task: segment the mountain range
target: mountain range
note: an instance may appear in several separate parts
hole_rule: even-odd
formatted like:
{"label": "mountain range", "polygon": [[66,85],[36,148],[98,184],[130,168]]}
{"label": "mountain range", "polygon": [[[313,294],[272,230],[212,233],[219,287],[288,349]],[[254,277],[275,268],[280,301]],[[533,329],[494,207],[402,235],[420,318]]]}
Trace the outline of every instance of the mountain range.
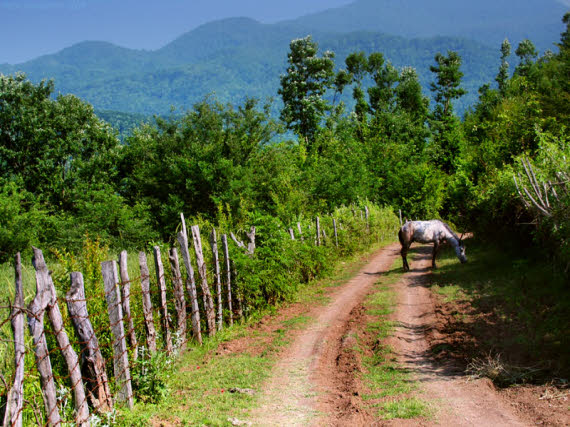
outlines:
{"label": "mountain range", "polygon": [[429,71],[437,52],[458,51],[463,60],[464,86],[468,92],[458,109],[463,110],[477,99],[477,87],[493,81],[499,66],[500,42],[507,36],[516,45],[522,38],[529,38],[542,50],[553,48],[563,30],[561,19],[567,7],[555,0],[522,0],[515,2],[504,0],[482,0],[470,3],[444,0],[359,0],[346,6],[274,24],[264,24],[248,18],[232,18],[211,22],[186,33],[159,49],[153,51],[128,49],[105,42],[87,41],[72,46],[52,55],[46,55],[18,65],[0,64],[0,72],[6,74],[24,71],[34,82],[46,78],[55,78],[56,90],[62,93],[73,93],[93,104],[96,109],[148,114],[165,114],[173,107],[185,110],[211,93],[218,101],[239,104],[247,97],[265,98],[277,96],[280,75],[285,72],[289,40],[311,34],[321,50],[335,51],[337,67],[341,68],[347,55],[353,51],[380,52],[397,67],[412,66],[417,69],[426,94],[433,77]]}

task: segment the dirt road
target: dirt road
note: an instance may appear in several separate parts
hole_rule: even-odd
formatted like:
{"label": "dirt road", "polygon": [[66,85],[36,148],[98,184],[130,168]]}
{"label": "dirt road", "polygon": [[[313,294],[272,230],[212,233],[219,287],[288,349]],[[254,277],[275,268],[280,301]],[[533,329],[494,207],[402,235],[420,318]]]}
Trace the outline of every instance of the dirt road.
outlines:
{"label": "dirt road", "polygon": [[[347,361],[345,350],[355,343],[352,331],[357,325],[364,310],[362,303],[380,276],[390,268],[399,256],[399,244],[394,244],[380,250],[352,279],[332,292],[329,304],[313,308],[309,314],[315,321],[296,335],[292,344],[280,358],[262,393],[260,408],[255,411],[251,420],[254,425],[381,425],[366,408],[360,396],[361,386],[358,376],[358,362],[353,355]],[[469,382],[452,367],[435,364],[430,358],[426,338],[434,313],[429,289],[425,285],[429,278],[429,247],[423,247],[412,264],[412,269],[395,286],[398,301],[394,316],[398,326],[391,342],[401,364],[409,368],[421,384],[419,394],[437,409],[433,419],[420,422],[424,425],[524,425],[486,381]],[[416,425],[417,421],[395,420],[389,425]]]}

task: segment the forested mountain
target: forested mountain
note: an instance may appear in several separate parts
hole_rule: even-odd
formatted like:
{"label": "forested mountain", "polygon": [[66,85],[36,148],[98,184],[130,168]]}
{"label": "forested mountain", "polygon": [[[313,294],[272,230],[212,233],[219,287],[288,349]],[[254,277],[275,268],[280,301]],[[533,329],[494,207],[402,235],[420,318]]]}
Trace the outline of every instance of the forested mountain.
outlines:
{"label": "forested mountain", "polygon": [[[149,114],[167,114],[171,107],[186,109],[213,92],[220,102],[236,104],[241,103],[247,97],[265,98],[277,96],[279,77],[285,70],[285,62],[290,40],[307,34],[309,30],[286,24],[266,25],[247,18],[235,18],[209,23],[185,34],[159,50],[153,51],[132,50],[101,42],[83,42],[53,55],[44,56],[16,66],[0,66],[0,72],[7,73],[23,71],[34,81],[49,78],[55,79],[56,91],[75,94],[91,103],[97,109]],[[436,53],[457,50],[464,60],[465,86],[469,93],[461,102],[467,106],[476,100],[478,87],[492,80],[498,68],[498,50],[464,39],[441,37],[426,39],[407,39],[374,32],[354,32],[348,33],[312,32],[322,51],[329,49],[335,52],[337,66],[342,67],[346,56],[354,51],[381,52],[397,67],[410,66],[416,67],[426,94],[432,78],[429,68]]]}
{"label": "forested mountain", "polygon": [[468,1],[446,0],[358,0],[348,5],[313,14],[288,22],[290,24],[321,31],[349,32],[362,30],[377,31],[409,38],[421,38],[439,36],[463,37],[479,41],[493,47],[498,46],[507,36],[514,45],[526,38],[531,39],[540,50],[553,49],[553,40],[557,40],[560,33],[564,28],[559,19],[568,9],[568,4],[561,0],[490,0]]}

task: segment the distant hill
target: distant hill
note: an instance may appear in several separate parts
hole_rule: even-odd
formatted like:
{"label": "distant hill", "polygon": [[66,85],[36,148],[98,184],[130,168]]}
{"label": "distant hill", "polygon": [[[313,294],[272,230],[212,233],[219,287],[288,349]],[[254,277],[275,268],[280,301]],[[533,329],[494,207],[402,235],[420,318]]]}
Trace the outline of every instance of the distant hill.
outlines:
{"label": "distant hill", "polygon": [[570,11],[570,3],[566,0],[481,0],[474,1],[453,0],[358,0],[348,5],[308,15],[286,23],[321,31],[348,32],[366,30],[396,35],[408,38],[422,38],[438,36],[446,36],[468,38],[498,48],[506,36],[514,44],[518,44],[523,38],[528,38],[542,51],[553,48],[553,43],[559,40],[560,33],[565,30],[561,20],[566,11]]}
{"label": "distant hill", "polygon": [[[247,97],[267,98],[277,96],[280,75],[285,72],[290,39],[307,35],[306,30],[285,25],[265,25],[249,19],[241,18],[220,21],[205,25],[184,35],[161,49],[154,51],[131,50],[100,42],[85,42],[71,47],[53,55],[44,56],[17,66],[0,66],[0,72],[11,73],[21,69],[32,79],[54,78],[57,90],[63,93],[73,93],[93,104],[96,109],[148,114],[166,114],[172,106],[186,110],[212,92],[220,102],[240,103]],[[473,41],[455,38],[407,39],[371,32],[336,33],[313,32],[313,38],[318,42],[321,51],[329,49],[335,52],[337,65],[342,68],[346,56],[352,52],[361,50],[367,52],[380,51],[396,66],[413,66],[417,68],[424,87],[428,87],[432,77],[429,68],[436,53],[450,49],[459,51],[464,60],[465,84],[471,95],[464,100],[470,103],[476,98],[476,89],[485,82],[491,81],[498,67],[498,52]]]}
{"label": "distant hill", "polygon": [[[433,77],[429,69],[437,52],[458,51],[463,59],[464,87],[469,91],[457,109],[462,111],[477,99],[477,90],[482,84],[492,82],[498,68],[500,43],[490,43],[493,37],[504,38],[501,32],[523,30],[531,13],[536,13],[537,27],[551,19],[560,23],[561,14],[555,18],[553,10],[561,12],[565,7],[551,0],[541,0],[549,4],[548,11],[535,12],[537,0],[521,0],[507,15],[507,0],[484,0],[464,7],[473,12],[456,17],[457,8],[451,0],[430,0],[430,12],[426,11],[428,2],[420,0],[359,0],[345,7],[277,24],[263,24],[248,18],[234,18],[212,22],[188,32],[160,49],[153,51],[127,49],[109,43],[89,41],[77,44],[52,55],[43,56],[19,65],[0,65],[0,72],[7,74],[23,70],[34,81],[54,77],[57,92],[75,94],[93,104],[96,109],[145,114],[167,114],[172,107],[185,110],[211,93],[223,103],[241,103],[247,96],[263,99],[277,96],[280,75],[285,72],[290,39],[312,34],[321,51],[329,49],[335,52],[337,66],[341,68],[347,55],[353,51],[380,52],[397,67],[412,66],[417,69],[426,95]],[[541,33],[543,38],[552,33],[551,44],[559,40],[561,29],[553,23]],[[463,36],[440,36],[424,38],[404,38],[441,33],[445,31]],[[464,36],[485,40],[474,41]],[[403,35],[386,35],[391,32]],[[350,102],[348,94],[344,100]]]}

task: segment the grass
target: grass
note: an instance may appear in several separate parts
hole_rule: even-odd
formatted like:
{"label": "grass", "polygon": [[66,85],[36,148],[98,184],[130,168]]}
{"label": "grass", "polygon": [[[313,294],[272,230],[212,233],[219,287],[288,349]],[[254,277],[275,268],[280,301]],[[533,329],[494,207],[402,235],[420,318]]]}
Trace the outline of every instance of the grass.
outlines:
{"label": "grass", "polygon": [[[120,425],[150,424],[152,420],[159,420],[163,423],[176,423],[188,425],[228,425],[227,418],[232,417],[240,419],[246,416],[256,397],[246,393],[230,393],[231,388],[259,390],[259,386],[269,375],[273,363],[272,350],[258,355],[254,355],[247,353],[215,355],[220,343],[246,335],[246,327],[242,325],[225,331],[206,341],[202,347],[194,347],[176,362],[166,379],[166,386],[169,391],[166,398],[158,404],[137,404],[132,411],[121,411],[118,421]],[[269,346],[273,351],[286,344],[281,333],[277,333]]]}
{"label": "grass", "polygon": [[[263,313],[260,313],[246,324],[238,324],[211,338],[205,340],[203,347],[194,347],[175,363],[165,381],[168,392],[164,400],[157,404],[137,403],[132,411],[121,411],[118,420],[120,425],[172,423],[186,425],[230,425],[229,419],[245,420],[249,417],[250,411],[259,404],[258,393],[269,376],[280,351],[291,343],[292,332],[308,325],[313,319],[304,312],[280,322],[279,328],[273,331],[256,331],[256,335],[251,337],[252,330],[247,326],[262,317]],[[313,283],[300,289],[295,301],[310,305],[327,303],[326,289],[343,283],[357,272],[367,262],[367,258],[361,253],[337,265],[331,277]],[[255,340],[250,348],[235,354],[228,354],[219,351],[220,346],[225,342],[247,337]],[[255,390],[255,395],[227,392],[232,387]],[[278,309],[274,308],[265,312],[274,315],[278,314]],[[261,351],[254,351],[255,345],[264,347]],[[376,250],[379,245],[366,253]]]}
{"label": "grass", "polygon": [[400,419],[410,419],[423,417],[431,411],[425,401],[417,398],[403,398],[387,402],[380,405],[380,411],[384,419],[388,420],[397,418]]}
{"label": "grass", "polygon": [[[397,259],[389,272],[383,276],[376,284],[374,293],[370,295],[366,302],[367,314],[373,316],[374,320],[370,321],[366,326],[367,330],[373,333],[375,338],[371,355],[363,357],[364,372],[363,380],[370,391],[362,396],[373,407],[377,408],[378,416],[384,419],[403,418],[417,418],[429,416],[429,406],[421,399],[408,397],[410,393],[417,389],[417,385],[408,369],[399,366],[392,348],[383,342],[387,338],[393,334],[396,323],[387,319],[394,310],[396,299],[396,295],[392,285],[398,281],[402,275],[399,258]],[[390,400],[385,399],[390,396]]]}
{"label": "grass", "polygon": [[[553,266],[543,259],[538,258],[532,249],[513,248],[508,251],[473,238],[466,242],[469,255],[469,263],[457,266],[458,261],[453,252],[449,250],[442,251],[439,260],[439,268],[432,273],[433,290],[444,297],[444,303],[468,302],[473,310],[471,329],[480,347],[480,357],[484,354],[501,354],[502,362],[510,366],[544,366],[544,370],[533,370],[533,379],[525,376],[525,381],[547,381],[549,377],[556,376],[567,378],[570,373],[570,337],[568,326],[570,322],[570,290],[562,274],[555,271]],[[520,378],[517,374],[511,378]]]}

